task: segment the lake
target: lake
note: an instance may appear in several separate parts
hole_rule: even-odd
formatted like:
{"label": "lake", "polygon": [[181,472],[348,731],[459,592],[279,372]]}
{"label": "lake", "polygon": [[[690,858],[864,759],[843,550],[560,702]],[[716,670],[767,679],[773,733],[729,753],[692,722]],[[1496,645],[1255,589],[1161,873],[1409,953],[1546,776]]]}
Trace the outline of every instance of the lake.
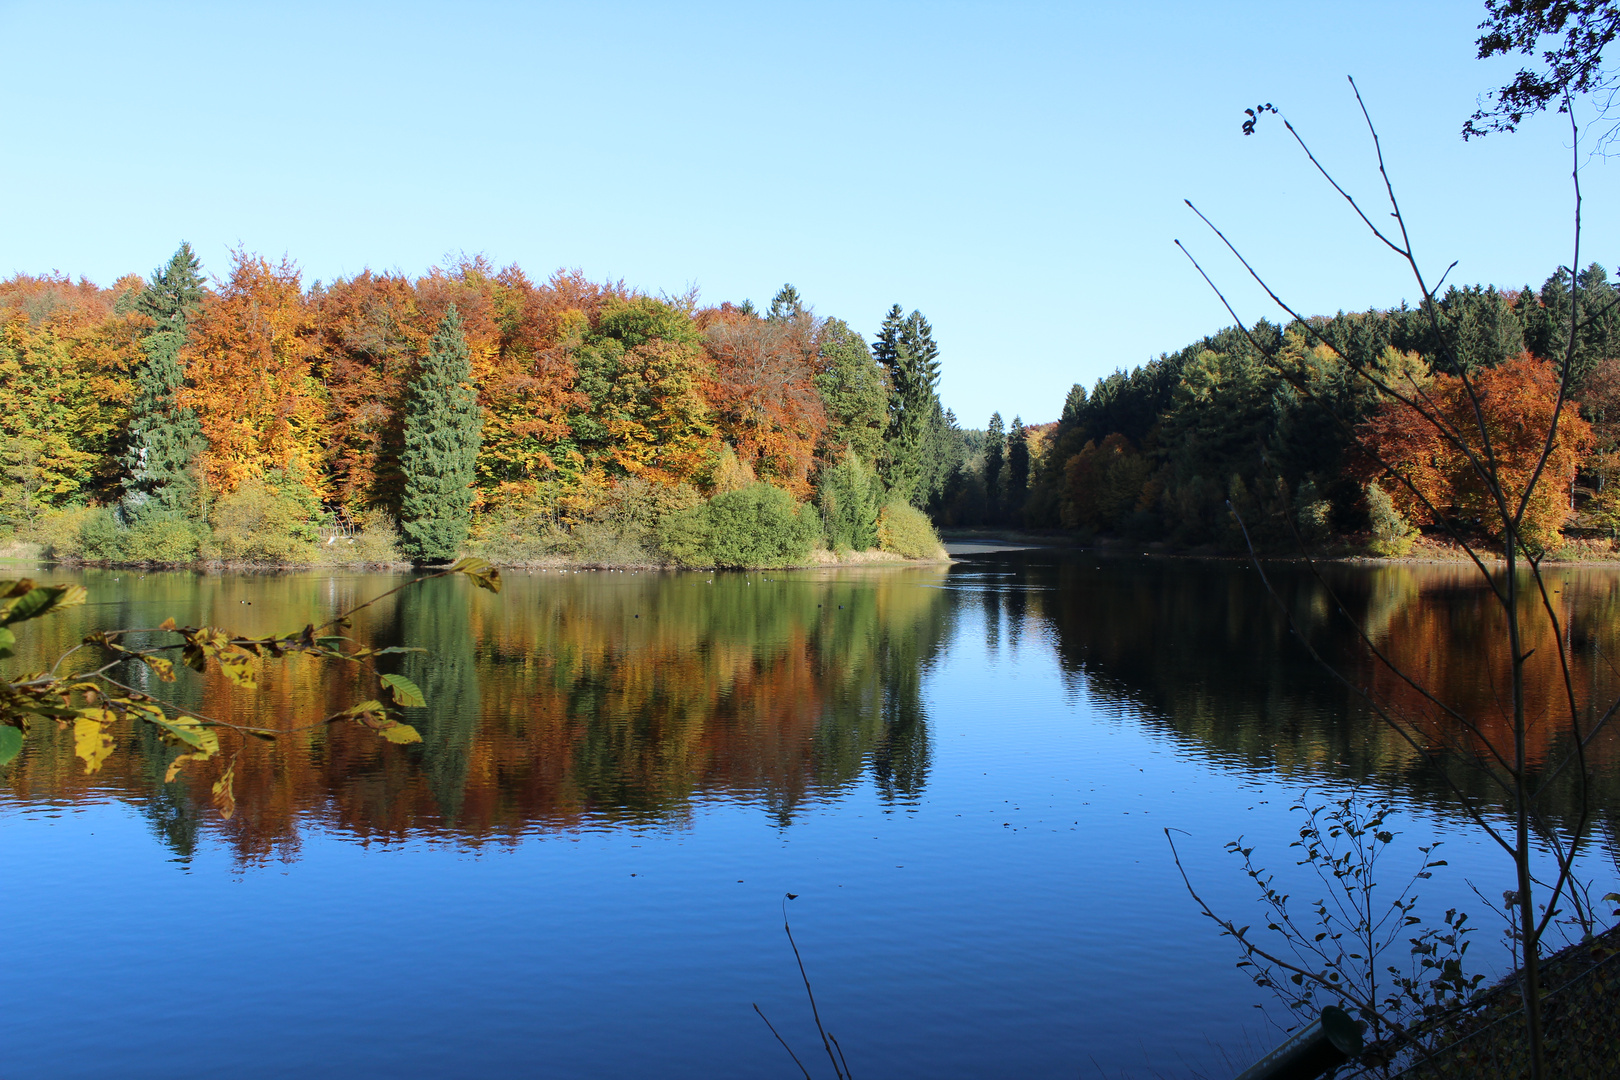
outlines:
{"label": "lake", "polygon": [[[1168,827],[1201,894],[1243,923],[1258,913],[1254,889],[1223,845],[1239,836],[1290,882],[1298,800],[1381,794],[1396,801],[1400,858],[1438,837],[1451,862],[1420,890],[1431,917],[1453,904],[1475,913],[1481,966],[1502,972],[1500,929],[1469,888],[1499,897],[1512,868],[1465,819],[1432,762],[1400,741],[1304,652],[1289,622],[1358,684],[1411,712],[1423,704],[1359,650],[1334,594],[1393,658],[1492,724],[1500,722],[1489,603],[1466,568],[1328,566],[1323,583],[1295,564],[1272,567],[1278,606],[1245,562],[1106,557],[1081,551],[977,549],[948,565],[719,574],[512,571],[500,596],[448,579],[428,582],[359,613],[352,633],[367,643],[425,648],[392,660],[426,692],[428,708],[408,710],[423,742],[396,747],[353,725],[334,724],[270,742],[226,740],[222,759],[162,781],[173,748],[128,727],[101,771],[85,776],[69,736],[42,722],[0,780],[0,898],[10,929],[0,973],[0,1078],[345,1076],[786,1077],[801,1073],[752,1007],[756,1003],[815,1076],[831,1076],[782,922],[786,911],[825,1021],[857,1076],[1229,1076],[1281,1038],[1232,948],[1187,896],[1165,840]],[[11,671],[60,653],[94,628],[211,623],[254,635],[295,630],[395,586],[398,575],[323,572],[231,576],[89,569],[38,572],[42,580],[83,582],[91,603],[41,623]],[[348,671],[299,658],[267,667],[253,693],[182,670],[171,699],[216,715],[285,728],[377,694]],[[1552,570],[1583,707],[1620,689],[1620,571]],[[1588,873],[1610,883],[1620,809],[1620,745],[1610,730],[1592,745],[1600,828]],[[231,817],[213,807],[210,789],[228,763],[234,777]],[[1537,761],[1556,761],[1567,747],[1544,725],[1531,740]],[[1558,703],[1538,688],[1532,711]],[[1568,813],[1567,784],[1550,812]]]}

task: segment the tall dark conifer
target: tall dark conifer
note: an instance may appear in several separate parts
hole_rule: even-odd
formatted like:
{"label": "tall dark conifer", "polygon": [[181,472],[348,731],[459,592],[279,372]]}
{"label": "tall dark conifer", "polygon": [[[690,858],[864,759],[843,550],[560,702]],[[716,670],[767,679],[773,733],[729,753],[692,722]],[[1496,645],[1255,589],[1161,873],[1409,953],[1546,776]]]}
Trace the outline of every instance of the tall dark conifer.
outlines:
{"label": "tall dark conifer", "polygon": [[800,294],[792,284],[785,284],[772,299],[766,317],[770,322],[789,322],[806,313]]}
{"label": "tall dark conifer", "polygon": [[991,416],[987,426],[984,453],[984,474],[986,494],[986,516],[989,522],[999,521],[1001,506],[1001,483],[1005,457],[1005,423],[997,410]]}
{"label": "tall dark conifer", "polygon": [[891,386],[887,483],[892,491],[914,503],[922,504],[939,491],[949,470],[939,458],[935,429],[945,424],[935,390],[939,376],[938,346],[933,340],[931,326],[918,310],[905,317],[899,305],[894,305],[886,317],[873,344],[873,356],[887,372]]}
{"label": "tall dark conifer", "polygon": [[1081,421],[1083,413],[1087,405],[1087,391],[1083,385],[1076,383],[1071,386],[1066,396],[1061,416],[1061,424],[1066,428],[1071,428],[1078,425]]}
{"label": "tall dark conifer", "polygon": [[180,354],[188,336],[191,318],[201,305],[204,294],[200,265],[188,243],[182,243],[168,264],[154,271],[146,287],[134,299],[134,308],[155,323],[140,341],[144,357],[134,373],[128,450],[124,459],[126,494],[121,507],[126,520],[144,519],[152,515],[184,516],[196,510],[196,483],[186,469],[202,447],[202,431],[194,411],[177,403],[176,393],[186,382]]}
{"label": "tall dark conifer", "polygon": [[1027,432],[1019,417],[1015,416],[1008,433],[1008,454],[1007,467],[1008,475],[1006,511],[1009,520],[1014,524],[1021,524],[1021,515],[1027,496],[1030,471],[1030,456]]}
{"label": "tall dark conifer", "polygon": [[403,453],[400,461],[405,485],[400,515],[406,553],[415,562],[435,562],[454,558],[467,537],[470,525],[476,460],[480,449],[483,417],[471,381],[469,355],[459,315],[453,305],[434,333],[420,369],[407,393]]}

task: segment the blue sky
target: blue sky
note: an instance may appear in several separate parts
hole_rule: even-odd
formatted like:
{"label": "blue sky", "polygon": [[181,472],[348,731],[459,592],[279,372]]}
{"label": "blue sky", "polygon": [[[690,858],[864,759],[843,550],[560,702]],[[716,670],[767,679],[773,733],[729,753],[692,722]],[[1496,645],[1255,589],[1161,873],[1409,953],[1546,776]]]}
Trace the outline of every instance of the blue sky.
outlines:
{"label": "blue sky", "polygon": [[[1472,59],[1482,3],[1003,3],[151,4],[0,3],[1,71],[0,274],[57,270],[103,283],[157,266],[185,237],[218,274],[235,246],[297,260],[311,282],[378,268],[417,274],[463,251],[521,265],[536,279],[565,266],[657,293],[699,288],[704,301],[767,299],[784,282],[869,335],[892,302],[929,316],[943,351],[942,399],[971,427],[996,410],[1032,421],[1056,418],[1066,389],[1180,346],[1231,321],[1171,241],[1184,239],[1249,319],[1272,312],[1180,200],[1195,200],[1308,312],[1391,305],[1417,295],[1403,268],[1363,234],[1271,117],[1251,139],[1239,133],[1244,106],[1274,101],[1358,196],[1381,196],[1366,134],[1344,76],[1354,74],[1374,115],[1420,251],[1435,273],[1457,258],[1452,281],[1537,285],[1570,256],[1568,130],[1545,118],[1516,135],[1463,144],[1457,133],[1479,94],[1508,77],[1512,65]],[[1612,264],[1617,166],[1587,165],[1584,260]]]}

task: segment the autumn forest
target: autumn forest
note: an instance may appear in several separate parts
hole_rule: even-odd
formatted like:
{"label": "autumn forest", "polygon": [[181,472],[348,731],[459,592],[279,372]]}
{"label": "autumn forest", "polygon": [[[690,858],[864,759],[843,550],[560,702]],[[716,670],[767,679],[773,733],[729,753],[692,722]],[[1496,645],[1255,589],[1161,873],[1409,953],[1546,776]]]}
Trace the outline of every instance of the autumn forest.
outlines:
{"label": "autumn forest", "polygon": [[[542,283],[476,259],[414,279],[368,272],[340,282],[305,284],[296,265],[237,252],[227,273],[208,286],[187,246],[147,280],[130,275],[106,288],[60,276],[17,276],[0,285],[0,370],[9,400],[3,419],[6,526],[71,558],[181,562],[207,556],[291,563],[310,557],[322,529],[381,557],[394,547],[447,557],[465,542],[506,558],[569,553],[569,542],[635,559],[674,549],[689,563],[710,562],[724,521],[750,515],[794,539],[786,551],[732,553],[732,564],[796,561],[813,545],[931,555],[938,543],[914,506],[936,500],[960,458],[960,436],[937,400],[938,353],[925,317],[893,308],[871,348],[841,320],[814,317],[788,285],[762,313],[749,304],[699,307],[693,297],[655,297],[562,271]],[[461,510],[467,519],[442,552],[412,526]]]}
{"label": "autumn forest", "polygon": [[924,315],[894,305],[871,342],[785,285],[766,308],[647,293],[562,270],[543,281],[474,257],[413,279],[391,272],[306,284],[296,263],[240,252],[211,284],[185,244],[163,268],[102,287],[60,275],[18,275],[0,284],[0,374],[8,399],[0,417],[0,529],[67,559],[177,563],[206,559],[297,564],[336,552],[353,562],[447,558],[464,549],[507,562],[568,558],[614,564],[775,565],[802,563],[813,550],[933,555],[935,526],[1019,527],[1222,550],[1242,547],[1238,519],[1263,548],[1300,544],[1399,556],[1436,524],[1420,511],[1418,494],[1464,529],[1482,529],[1482,493],[1463,461],[1410,412],[1357,375],[1364,370],[1427,395],[1443,415],[1470,409],[1459,373],[1473,374],[1511,486],[1527,478],[1559,391],[1553,360],[1566,350],[1572,287],[1578,292],[1573,396],[1527,521],[1534,542],[1549,552],[1574,541],[1602,548],[1620,521],[1620,313],[1603,267],[1553,273],[1540,288],[1453,287],[1430,312],[1406,307],[1227,330],[1067,394],[1057,422],[1029,425],[994,413],[983,428],[965,428],[939,400],[940,348]]}

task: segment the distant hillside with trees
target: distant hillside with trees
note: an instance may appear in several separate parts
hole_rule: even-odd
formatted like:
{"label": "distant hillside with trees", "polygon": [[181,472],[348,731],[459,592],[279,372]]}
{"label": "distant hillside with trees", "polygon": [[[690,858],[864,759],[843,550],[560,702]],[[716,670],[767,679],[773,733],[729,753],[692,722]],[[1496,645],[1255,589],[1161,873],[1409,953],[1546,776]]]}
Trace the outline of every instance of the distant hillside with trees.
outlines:
{"label": "distant hillside with trees", "polygon": [[[1421,521],[1412,493],[1387,478],[1385,465],[1397,465],[1463,531],[1479,528],[1482,492],[1464,461],[1437,442],[1426,425],[1353,374],[1364,365],[1422,396],[1440,414],[1472,412],[1458,372],[1439,362],[1436,329],[1427,314],[1405,307],[1312,318],[1308,325],[1231,327],[1140,366],[1069,390],[1058,423],[1032,429],[991,416],[985,434],[969,433],[964,474],[941,507],[943,522],[1043,528],[1232,550],[1245,546],[1230,505],[1261,547],[1330,546],[1350,538],[1384,555],[1407,550]],[[1441,335],[1456,342],[1457,363],[1481,381],[1480,407],[1505,467],[1529,475],[1541,446],[1514,433],[1543,431],[1555,405],[1558,381],[1551,359],[1562,356],[1569,338],[1571,274],[1562,268],[1536,288],[1452,287],[1436,305]],[[1620,525],[1620,300],[1603,267],[1594,264],[1579,273],[1573,397],[1529,517],[1532,535],[1545,550],[1556,550],[1572,535],[1612,539]]]}

